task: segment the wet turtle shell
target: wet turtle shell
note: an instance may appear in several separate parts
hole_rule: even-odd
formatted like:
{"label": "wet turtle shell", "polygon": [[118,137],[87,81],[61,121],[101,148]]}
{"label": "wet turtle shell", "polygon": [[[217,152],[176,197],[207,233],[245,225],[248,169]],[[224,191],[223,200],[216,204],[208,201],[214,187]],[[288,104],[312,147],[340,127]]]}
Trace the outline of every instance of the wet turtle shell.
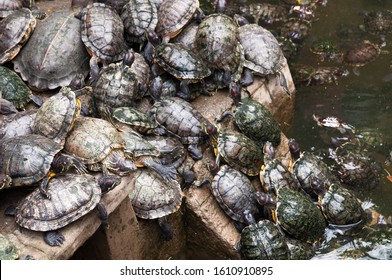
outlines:
{"label": "wet turtle shell", "polygon": [[16,108],[20,109],[24,109],[28,102],[34,98],[32,92],[17,74],[11,70],[3,66],[0,66],[0,97],[1,97],[11,102]]}
{"label": "wet turtle shell", "polygon": [[372,11],[370,12],[365,15],[363,20],[365,29],[368,32],[372,34],[379,35],[384,35],[391,34],[392,32],[392,11],[387,9],[382,9],[384,10],[380,10]]}
{"label": "wet turtle shell", "polygon": [[20,250],[13,244],[7,239],[7,237],[2,234],[0,234],[0,260],[15,260],[19,258]]}
{"label": "wet turtle shell", "polygon": [[88,5],[82,12],[82,19],[81,37],[83,42],[90,53],[98,58],[98,59],[107,63],[118,61],[123,59],[128,49],[124,37],[124,26],[120,17],[111,7],[101,3],[93,3],[92,5]]}
{"label": "wet turtle shell", "polygon": [[136,43],[140,44],[144,42],[146,38],[145,34],[146,30],[154,30],[158,22],[158,14],[157,9],[154,3],[150,0],[129,0],[124,6],[121,13],[121,19],[123,20],[125,33],[125,39],[130,43]]}
{"label": "wet turtle shell", "polygon": [[285,260],[290,259],[290,252],[286,240],[285,236],[281,233],[279,229],[275,224],[268,220],[263,220],[255,224],[245,227],[241,233],[241,237],[239,243],[239,248],[241,253],[245,259],[279,260]]}
{"label": "wet turtle shell", "polygon": [[355,46],[347,51],[344,56],[344,60],[348,65],[356,67],[363,66],[373,61],[380,55],[381,51],[380,47],[376,44],[372,43],[369,41],[365,41]]}
{"label": "wet turtle shell", "polygon": [[60,86],[68,86],[73,79],[81,74],[86,77],[89,70],[89,56],[80,38],[81,30],[80,20],[75,18],[75,13],[71,11],[59,11],[51,14],[47,19],[37,26],[33,34],[28,41],[19,54],[13,61],[15,71],[18,72],[31,88],[42,91],[56,88]]}
{"label": "wet turtle shell", "polygon": [[137,80],[139,85],[138,92],[140,96],[142,96],[147,93],[151,79],[152,75],[151,73],[151,69],[145,58],[140,54],[136,52],[134,52],[134,60],[131,66],[130,65],[130,70],[135,76]]}
{"label": "wet turtle shell", "polygon": [[137,217],[144,219],[154,219],[166,216],[175,212],[178,211],[181,205],[183,196],[180,186],[176,181],[165,181],[159,174],[152,170],[146,169],[141,169],[134,172],[135,177],[134,186],[129,194],[130,199],[134,210]]}
{"label": "wet turtle shell", "polygon": [[312,258],[315,254],[315,249],[313,245],[313,244],[308,243],[294,238],[286,238],[287,244],[290,252],[290,256],[292,260],[308,260]]}
{"label": "wet turtle shell", "polygon": [[296,43],[300,43],[304,41],[309,35],[311,30],[311,22],[304,19],[296,18],[290,18],[285,21],[281,27],[280,34],[283,37],[291,39],[292,41]]}
{"label": "wet turtle shell", "polygon": [[275,146],[279,145],[281,140],[281,131],[279,123],[277,122],[268,109],[258,102],[250,98],[243,98],[237,106],[235,114],[235,120],[237,125],[243,133],[253,140],[261,146],[267,141],[269,141]]}
{"label": "wet turtle shell", "polygon": [[244,174],[237,170],[226,165],[223,165],[213,179],[211,189],[214,196],[225,213],[233,220],[246,225],[253,223],[261,216],[258,203],[255,196],[256,189],[253,186],[249,179]]}
{"label": "wet turtle shell", "polygon": [[105,174],[108,170],[119,175],[125,175],[136,168],[132,161],[126,158],[124,154],[125,143],[118,131],[111,123],[102,119],[87,117],[80,117],[75,120],[73,129],[70,132],[67,138],[64,146],[65,152],[74,156],[79,159],[93,171],[97,171],[102,170]]}
{"label": "wet turtle shell", "polygon": [[0,65],[5,63],[13,59],[19,52],[22,47],[26,42],[35,28],[36,24],[36,20],[29,9],[24,8],[14,12],[8,16],[0,22]]}
{"label": "wet turtle shell", "polygon": [[155,131],[159,124],[148,114],[136,108],[130,107],[120,107],[113,110],[113,118],[120,122],[131,126],[134,130],[144,134],[149,134]]}
{"label": "wet turtle shell", "polygon": [[33,109],[33,110],[22,111],[15,114],[7,115],[0,115],[0,139],[6,139],[18,136],[33,134],[33,126],[37,110]]}
{"label": "wet turtle shell", "polygon": [[196,45],[196,36],[199,25],[196,21],[192,21],[182,30],[180,34],[171,40],[172,44],[173,43],[179,44],[178,43],[185,45],[188,48],[192,50],[195,49]]}
{"label": "wet turtle shell", "polygon": [[156,27],[156,31],[160,37],[165,38],[165,37],[172,38],[176,36],[189,21],[193,18],[195,14],[199,4],[199,0],[164,0],[159,7],[158,12],[158,22]]}
{"label": "wet turtle shell", "polygon": [[65,139],[69,131],[71,130],[75,120],[79,116],[81,109],[81,105],[79,100],[77,99],[74,91],[67,87],[63,87],[56,95],[54,95],[45,101],[42,106],[38,109],[33,127],[34,134],[39,134],[53,140],[63,146],[65,142]]}
{"label": "wet turtle shell", "polygon": [[61,145],[46,137],[40,135],[30,134],[32,135],[19,136],[2,140],[0,142],[0,158],[2,159],[0,162],[0,173],[10,176],[12,180],[12,186],[15,187],[29,185],[36,183],[45,177],[49,171],[53,160],[55,156],[61,149]]}

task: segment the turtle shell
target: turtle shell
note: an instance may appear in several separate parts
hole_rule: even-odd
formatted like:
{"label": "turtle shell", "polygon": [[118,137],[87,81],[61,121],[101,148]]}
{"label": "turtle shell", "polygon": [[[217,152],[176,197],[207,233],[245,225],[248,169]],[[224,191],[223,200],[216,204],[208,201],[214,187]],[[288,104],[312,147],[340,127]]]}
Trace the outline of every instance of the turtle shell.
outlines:
{"label": "turtle shell", "polygon": [[364,215],[364,213],[361,204],[354,194],[349,190],[342,187],[338,185],[333,184],[329,188],[325,194],[320,200],[320,204],[322,208],[324,214],[328,222],[335,225],[347,225],[356,223],[360,222]]}
{"label": "turtle shell", "polygon": [[69,131],[71,130],[75,120],[80,115],[81,106],[80,101],[78,101],[74,92],[69,87],[63,87],[58,93],[45,101],[42,106],[38,109],[33,127],[34,134],[39,134],[47,137],[53,140],[63,146],[65,142],[65,139]]}
{"label": "turtle shell", "polygon": [[213,195],[218,202],[220,206],[229,217],[235,221],[245,224],[249,224],[244,216],[249,213],[256,219],[260,217],[259,206],[256,200],[255,195],[256,190],[248,178],[241,172],[226,165],[225,165],[220,168],[219,172],[215,175],[211,186]]}
{"label": "turtle shell", "polygon": [[158,149],[153,146],[153,145],[143,138],[129,127],[122,127],[120,133],[121,136],[125,143],[126,148],[125,149],[125,153],[131,155],[133,159],[134,158],[137,158],[143,156],[149,156],[158,157],[160,153]]}
{"label": "turtle shell", "polygon": [[15,107],[19,109],[23,109],[28,102],[32,99],[32,92],[17,74],[11,70],[3,66],[0,66],[0,96],[5,99],[11,102]]}
{"label": "turtle shell", "polygon": [[277,221],[285,231],[297,239],[311,243],[318,241],[323,236],[326,225],[324,217],[321,211],[307,195],[289,188],[282,188],[278,190],[276,213]]}
{"label": "turtle shell", "polygon": [[0,0],[0,19],[6,17],[14,12],[23,8],[23,0]]}
{"label": "turtle shell", "polygon": [[182,44],[188,48],[192,50],[195,49],[196,45],[196,37],[197,31],[199,26],[197,22],[193,21],[192,21],[182,30],[180,34],[171,40],[171,42],[178,44]]}
{"label": "turtle shell", "polygon": [[123,8],[127,1],[125,0],[96,0],[95,2],[103,3],[107,5],[112,7],[120,15]]}
{"label": "turtle shell", "polygon": [[267,141],[269,141],[275,146],[279,146],[281,139],[281,131],[279,123],[275,119],[268,109],[258,102],[250,98],[243,98],[239,103],[236,109],[235,116],[236,124],[244,134],[253,140],[261,146]]}
{"label": "turtle shell", "polygon": [[19,54],[13,61],[15,71],[21,74],[23,80],[28,82],[29,87],[42,91],[56,88],[60,86],[68,86],[73,79],[81,74],[86,77],[89,71],[89,56],[80,38],[81,30],[80,20],[75,18],[75,12],[68,11],[60,11],[51,13],[45,20],[38,24],[34,32]]}
{"label": "turtle shell", "polygon": [[202,116],[189,102],[177,97],[167,97],[154,103],[151,112],[155,117],[156,122],[163,127],[171,134],[180,138],[183,144],[197,144],[201,138],[205,136],[201,126],[202,123],[209,123],[209,121]]}
{"label": "turtle shell", "polygon": [[12,186],[16,187],[18,186],[31,185],[43,179],[49,171],[54,157],[61,149],[61,145],[46,137],[40,135],[30,134],[32,135],[18,136],[0,141],[0,158],[2,159],[0,162],[0,173],[8,175],[12,178]]}
{"label": "turtle shell", "polygon": [[2,234],[0,234],[0,260],[15,260],[19,258],[20,250],[13,244],[7,239],[7,237]]}
{"label": "turtle shell", "polygon": [[180,167],[182,163],[186,160],[187,156],[186,150],[179,139],[174,137],[163,136],[151,135],[144,138],[155,147],[159,150],[159,160],[162,165],[168,166],[172,166],[176,168]]}
{"label": "turtle shell", "polygon": [[128,49],[124,37],[124,26],[120,17],[111,7],[101,3],[93,3],[92,5],[88,5],[83,11],[82,22],[81,37],[83,42],[90,53],[98,57],[99,59],[108,63],[118,61],[123,59]]}
{"label": "turtle shell", "polygon": [[140,110],[136,108],[130,107],[120,107],[113,110],[113,118],[117,120],[122,123],[126,124],[132,127],[132,129],[141,133],[147,133],[156,128],[158,125],[153,118],[152,118],[147,114]]}
{"label": "turtle shell", "polygon": [[15,114],[7,115],[0,115],[0,139],[6,139],[18,136],[33,134],[33,126],[37,110],[33,109],[33,110],[22,111]]}
{"label": "turtle shell", "polygon": [[241,133],[225,131],[219,131],[217,139],[217,146],[218,152],[224,159],[227,164],[239,170],[249,176],[256,176],[259,174],[261,167],[263,163],[263,153],[261,148],[252,140],[243,134]]}
{"label": "turtle shell", "polygon": [[392,32],[392,11],[387,9],[384,9],[380,10],[372,11],[366,14],[363,20],[365,29],[368,32],[372,34],[379,35],[384,35],[391,34]]}
{"label": "turtle shell", "polygon": [[243,48],[245,57],[244,66],[252,70],[261,75],[266,75],[278,73],[287,63],[287,61],[279,44],[279,43],[272,33],[266,29],[256,24],[245,24],[245,25],[238,27],[239,41]]}
{"label": "turtle shell", "polygon": [[244,228],[241,234],[239,245],[240,251],[245,259],[279,260],[286,260],[290,259],[290,252],[286,240],[285,236],[281,233],[279,229],[275,224],[268,220],[262,220],[256,224],[250,225]]}
{"label": "turtle shell", "polygon": [[182,202],[183,194],[177,181],[166,181],[159,174],[152,170],[148,169],[137,169],[134,174],[135,177],[134,186],[129,194],[130,199],[134,210],[137,217],[144,219],[154,219],[166,216],[177,211],[180,207]]}
{"label": "turtle shell", "polygon": [[154,30],[158,22],[158,15],[157,8],[154,3],[150,0],[129,0],[124,6],[121,13],[121,18],[124,24],[125,34],[125,39],[130,43],[143,43],[146,39],[145,34],[146,30]]}
{"label": "turtle shell", "polygon": [[205,63],[192,51],[183,45],[182,44],[166,43],[161,43],[156,47],[155,52],[154,61],[159,65],[166,71],[172,75],[179,79],[199,80],[211,74],[211,72]]}
{"label": "turtle shell", "polygon": [[307,242],[302,241],[294,238],[286,238],[287,244],[290,252],[290,256],[292,260],[308,260],[312,258],[315,254],[315,249],[313,245]]}
{"label": "turtle shell", "polygon": [[14,12],[8,16],[0,22],[0,65],[4,63],[13,59],[19,52],[22,47],[28,39],[35,28],[36,24],[36,20],[29,9],[24,8]]}
{"label": "turtle shell", "polygon": [[304,41],[309,35],[311,30],[311,22],[307,20],[293,17],[294,18],[289,18],[285,21],[281,27],[280,35],[291,40],[296,43],[300,43]]}
{"label": "turtle shell", "polygon": [[158,11],[158,22],[156,28],[157,34],[163,38],[167,37],[172,38],[176,36],[182,29],[193,17],[199,4],[199,0],[165,0],[160,4]]}
{"label": "turtle shell", "polygon": [[237,25],[232,18],[223,14],[212,14],[204,18],[204,19],[200,24],[196,36],[196,48],[201,57],[208,62],[211,69],[221,69],[229,71],[231,74],[235,74],[234,80],[236,81],[240,78],[242,71],[242,65],[244,58],[243,49],[238,40],[238,30]]}
{"label": "turtle shell", "polygon": [[134,74],[139,85],[138,92],[140,93],[137,95],[143,96],[147,91],[148,90],[151,78],[151,69],[145,58],[140,54],[136,52],[134,52],[135,59],[130,67],[130,71]]}
{"label": "turtle shell", "polygon": [[99,202],[101,198],[101,189],[94,176],[87,174],[65,174],[64,176],[60,176],[53,178],[49,181],[48,189],[51,199],[44,198],[37,188],[25,198],[19,202],[16,208],[16,223],[22,227],[36,231],[52,231],[64,227],[93,210]]}
{"label": "turtle shell", "polygon": [[347,64],[355,67],[364,66],[364,65],[373,61],[380,55],[381,51],[380,47],[379,46],[368,41],[365,41],[361,43],[350,49],[346,52],[344,56],[344,60]]}

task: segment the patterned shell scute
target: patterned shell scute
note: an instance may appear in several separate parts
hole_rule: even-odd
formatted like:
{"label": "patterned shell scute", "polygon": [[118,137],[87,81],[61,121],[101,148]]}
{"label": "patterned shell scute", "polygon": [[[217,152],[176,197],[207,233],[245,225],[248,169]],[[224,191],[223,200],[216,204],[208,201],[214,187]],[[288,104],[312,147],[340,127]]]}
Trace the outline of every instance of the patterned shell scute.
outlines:
{"label": "patterned shell scute", "polygon": [[227,164],[233,167],[250,176],[255,176],[259,174],[261,167],[263,163],[263,153],[261,148],[252,140],[243,134],[241,133],[225,131],[221,131],[218,135],[218,150],[219,154],[223,157]]}
{"label": "patterned shell scute", "polygon": [[125,38],[127,42],[134,43],[140,43],[145,42],[146,38],[145,34],[146,30],[154,30],[158,22],[158,14],[157,9],[154,3],[150,0],[129,0],[122,9],[121,18],[123,20],[125,32]]}
{"label": "patterned shell scute", "polygon": [[15,71],[21,74],[23,80],[27,81],[30,87],[40,90],[54,89],[60,86],[68,86],[74,77],[81,73],[87,76],[89,69],[89,56],[80,38],[81,28],[80,20],[76,19],[74,13],[69,11],[59,11],[53,13],[46,19],[39,24],[30,38],[19,54],[13,61]]}
{"label": "patterned shell scute", "polygon": [[93,176],[88,174],[68,174],[54,178],[49,181],[48,189],[51,199],[44,198],[37,188],[17,205],[16,214],[16,223],[25,228],[36,231],[49,231],[58,229],[63,227],[78,219],[94,209],[101,199],[101,189]]}
{"label": "patterned shell scute", "polygon": [[23,2],[20,0],[0,0],[0,19],[3,18],[7,17],[9,15],[13,12],[22,8],[23,6]]}
{"label": "patterned shell scute", "polygon": [[123,59],[127,51],[127,46],[124,37],[124,26],[120,17],[111,7],[101,3],[94,3],[94,4],[87,6],[82,17],[82,26],[81,37],[83,42],[89,51],[100,59],[106,62],[113,62]]}
{"label": "patterned shell scute", "polygon": [[137,133],[134,132],[131,128],[127,127],[122,127],[120,133],[125,143],[126,148],[125,149],[125,153],[129,153],[130,154],[135,158],[148,155],[151,156],[159,156],[159,150],[156,148],[146,140]]}
{"label": "patterned shell scute", "polygon": [[146,93],[149,88],[149,84],[151,79],[152,74],[151,73],[151,69],[145,58],[140,54],[136,52],[134,53],[135,57],[134,61],[130,67],[131,72],[134,74],[139,85],[139,95],[142,96]]}
{"label": "patterned shell scute", "polygon": [[225,164],[214,177],[211,187],[212,187],[212,193],[225,213],[231,218],[236,221],[247,224],[247,221],[244,216],[246,210],[254,216],[257,216],[259,207],[254,195],[256,191],[248,178],[242,173],[237,170],[232,168]]}
{"label": "patterned shell scute", "polygon": [[19,52],[21,48],[30,36],[30,34],[34,31],[36,24],[36,20],[29,9],[23,8],[23,9],[16,11],[4,19],[0,23],[0,65],[4,63],[13,59]]}
{"label": "patterned shell scute", "polygon": [[296,177],[277,159],[273,159],[273,160],[267,163],[265,167],[261,172],[260,176],[263,180],[267,190],[270,191],[270,190],[276,194],[279,189],[284,188],[290,188],[295,190],[299,190],[300,185]]}
{"label": "patterned shell scute", "polygon": [[12,186],[21,186],[34,184],[43,178],[48,172],[54,157],[60,150],[61,146],[52,140],[40,135],[30,134],[32,135],[20,136],[0,141],[0,173],[9,175],[12,179]]}
{"label": "patterned shell scute", "polygon": [[67,138],[64,147],[66,152],[71,154],[82,160],[86,164],[94,164],[102,161],[114,149],[120,149],[124,148],[124,142],[116,128],[110,123],[102,119],[87,117],[80,117],[75,120],[74,126]]}
{"label": "patterned shell scute", "polygon": [[158,10],[158,22],[156,28],[156,33],[162,37],[168,37],[172,38],[176,36],[183,27],[188,23],[195,13],[196,9],[199,4],[199,0],[164,0],[160,6]]}
{"label": "patterned shell scute", "polygon": [[21,109],[31,100],[32,96],[32,92],[17,74],[11,70],[3,66],[0,66],[0,97],[6,99],[12,103],[16,108]]}
{"label": "patterned shell scute", "polygon": [[290,252],[286,240],[285,236],[281,233],[278,227],[272,222],[268,220],[263,220],[255,224],[245,227],[241,233],[240,246],[240,250],[243,255],[246,259],[253,259],[276,260],[285,260],[290,259]]}
{"label": "patterned shell scute", "polygon": [[149,169],[139,169],[134,172],[135,180],[134,186],[129,195],[133,208],[137,217],[144,219],[156,219],[168,215],[177,211],[181,206],[183,195],[180,186],[177,181],[165,181],[160,175],[154,171]]}
{"label": "patterned shell scute", "polygon": [[53,140],[63,146],[65,141],[66,136],[80,112],[80,106],[73,91],[69,88],[63,87],[60,92],[46,100],[38,110],[36,116],[33,128],[35,134],[39,134],[47,137]]}
{"label": "patterned shell scute", "polygon": [[6,139],[18,136],[33,134],[33,126],[37,110],[33,109],[34,110],[21,111],[15,114],[5,115],[0,115],[0,139]]}
{"label": "patterned shell scute", "polygon": [[201,123],[209,122],[195,109],[194,109],[190,103],[180,98],[174,97],[168,97],[154,103],[152,111],[158,124],[162,126],[170,133],[180,138],[184,144],[196,144],[205,135],[201,127]]}
{"label": "patterned shell scute", "polygon": [[156,47],[155,56],[155,61],[163,68],[168,72],[177,78],[182,79],[199,80],[211,74],[211,72],[205,63],[194,53],[189,49],[183,45],[179,44],[167,43],[163,43]]}
{"label": "patterned shell scute", "polygon": [[266,29],[256,24],[249,24],[239,27],[239,39],[244,51],[245,59],[244,66],[262,75],[267,75],[277,73],[283,68],[286,63],[286,60],[278,42],[272,33]]}

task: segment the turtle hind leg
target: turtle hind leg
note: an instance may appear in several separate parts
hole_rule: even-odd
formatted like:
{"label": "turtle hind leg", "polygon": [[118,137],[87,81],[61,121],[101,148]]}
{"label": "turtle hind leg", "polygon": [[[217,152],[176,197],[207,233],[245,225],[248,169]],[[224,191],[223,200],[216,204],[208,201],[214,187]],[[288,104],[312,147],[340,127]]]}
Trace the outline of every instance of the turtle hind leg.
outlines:
{"label": "turtle hind leg", "polygon": [[158,173],[165,179],[169,181],[174,180],[176,179],[177,175],[177,171],[175,167],[171,166],[166,166],[159,163],[150,157],[144,157],[143,160],[143,165],[152,169]]}
{"label": "turtle hind leg", "polygon": [[169,241],[172,240],[174,233],[173,227],[168,223],[166,216],[160,218],[158,218],[158,222],[162,235],[162,236],[165,241]]}
{"label": "turtle hind leg", "polygon": [[98,203],[96,207],[96,208],[98,211],[99,217],[101,221],[102,225],[107,226],[109,225],[108,220],[108,214],[106,208],[102,203]]}
{"label": "turtle hind leg", "polygon": [[48,245],[53,246],[58,246],[62,245],[65,240],[65,238],[60,232],[55,230],[56,231],[49,231],[44,233],[44,240]]}
{"label": "turtle hind leg", "polygon": [[4,211],[4,215],[6,216],[10,216],[14,217],[16,214],[16,205],[12,204],[13,205],[9,205]]}

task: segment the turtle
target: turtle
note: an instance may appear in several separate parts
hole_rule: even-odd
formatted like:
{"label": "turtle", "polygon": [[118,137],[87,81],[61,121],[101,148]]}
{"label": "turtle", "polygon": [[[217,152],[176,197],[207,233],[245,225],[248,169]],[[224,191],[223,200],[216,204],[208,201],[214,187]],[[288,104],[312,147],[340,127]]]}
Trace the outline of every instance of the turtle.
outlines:
{"label": "turtle", "polygon": [[218,13],[207,15],[200,24],[196,36],[196,48],[202,59],[208,62],[210,69],[214,71],[219,69],[225,71],[225,84],[231,87],[232,83],[236,83],[240,80],[243,68],[244,56],[244,51],[238,39],[238,27],[234,19],[226,15]]}
{"label": "turtle", "polygon": [[152,72],[150,66],[144,57],[140,54],[136,52],[134,52],[134,59],[132,65],[130,66],[130,70],[135,76],[138,82],[138,92],[140,96],[143,96],[148,93],[151,80],[152,80]]}
{"label": "turtle", "polygon": [[251,24],[243,17],[239,15],[235,15],[235,19],[239,25],[238,30],[238,38],[244,52],[245,59],[243,63],[245,68],[243,72],[242,86],[247,86],[253,83],[253,77],[252,73],[265,77],[272,75],[278,75],[280,84],[283,90],[290,96],[291,94],[288,88],[287,81],[281,70],[287,65],[287,61],[285,57],[278,41],[270,31],[256,24]]}
{"label": "turtle", "polygon": [[241,5],[239,8],[241,15],[252,20],[252,23],[263,26],[274,24],[272,23],[283,21],[287,17],[289,13],[289,9],[285,6],[276,4],[266,3],[248,3],[245,5]]}
{"label": "turtle", "polygon": [[103,3],[107,5],[112,7],[120,16],[122,11],[122,10],[124,6],[125,6],[127,1],[125,0],[97,0],[93,2],[96,2]]}
{"label": "turtle", "polygon": [[103,119],[88,117],[80,117],[75,120],[73,129],[68,134],[64,147],[64,152],[77,158],[85,164],[90,171],[102,171],[105,175],[111,172],[123,176],[136,169],[136,167],[132,160],[127,158],[124,153],[125,143],[117,129],[109,122]]}
{"label": "turtle", "polygon": [[334,83],[336,86],[338,83],[338,78],[347,76],[350,72],[348,70],[341,67],[333,66],[320,66],[314,67],[310,65],[295,65],[292,69],[293,80],[297,85],[304,84],[307,86],[314,85],[318,85],[329,84]]}
{"label": "turtle", "polygon": [[75,120],[79,116],[81,109],[81,102],[78,98],[79,95],[85,92],[92,92],[92,87],[86,87],[82,89],[73,91],[71,87],[62,87],[58,93],[47,99],[37,111],[33,127],[33,133],[45,136],[53,140],[63,146],[67,135],[72,128]]}
{"label": "turtle", "polygon": [[0,161],[0,173],[8,176],[12,180],[7,180],[6,184],[3,184],[3,189],[7,188],[25,186],[29,186],[40,182],[39,190],[45,197],[50,198],[47,189],[49,180],[58,173],[63,173],[73,167],[80,173],[86,173],[87,171],[83,163],[71,156],[59,153],[62,148],[60,144],[44,136],[35,134],[18,136],[7,139],[0,140],[0,157],[3,161]]}
{"label": "turtle", "polygon": [[196,21],[192,21],[184,27],[180,34],[170,40],[170,42],[178,44],[179,43],[184,45],[188,48],[192,50],[196,49],[196,35],[199,25]]}
{"label": "turtle", "polygon": [[270,193],[276,196],[279,189],[284,188],[288,188],[299,191],[300,185],[297,179],[294,174],[290,172],[288,168],[282,164],[282,162],[275,157],[276,151],[271,142],[267,141],[264,145],[263,149],[264,159],[264,164],[261,168],[260,177],[263,187],[267,193]]}
{"label": "turtle", "polygon": [[[262,147],[266,141],[270,141],[274,146],[278,146],[281,141],[281,132],[280,125],[273,116],[267,108],[266,108],[260,103],[251,98],[244,98],[237,104],[234,115],[236,124],[243,133],[254,141]],[[219,120],[221,121],[228,116],[234,116],[230,111],[223,113]]]}
{"label": "turtle", "polygon": [[295,238],[286,237],[286,242],[288,246],[290,254],[290,258],[293,260],[308,260],[315,256],[315,249],[313,245],[309,243],[299,240]]}
{"label": "turtle", "polygon": [[205,118],[188,102],[178,97],[166,97],[155,102],[150,112],[158,124],[165,129],[168,133],[177,137],[183,142],[181,143],[188,145],[188,150],[190,155],[193,159],[198,160],[202,158],[202,154],[196,145],[206,136],[201,126],[212,129],[213,125]]}
{"label": "turtle", "polygon": [[326,39],[318,39],[320,40],[316,40],[311,44],[310,51],[315,54],[320,58],[321,62],[326,61],[339,62],[337,63],[342,62],[344,53],[343,53],[335,43],[330,40]]}
{"label": "turtle", "polygon": [[[211,71],[207,65],[199,56],[196,52],[181,44],[159,42],[156,32],[150,31],[148,35],[149,40],[154,47],[154,63],[176,78],[181,81],[180,87],[185,99],[189,100],[190,92],[188,84],[200,81],[211,74]],[[155,77],[159,74],[155,69]]]}
{"label": "turtle", "polygon": [[25,109],[28,102],[33,101],[36,105],[41,106],[43,102],[41,98],[36,95],[32,94],[32,92],[22,80],[15,72],[8,68],[0,65],[0,97],[1,97],[9,101],[14,105],[16,109]]}
{"label": "turtle", "polygon": [[345,52],[344,57],[344,62],[349,65],[354,67],[358,67],[363,66],[373,61],[380,55],[381,51],[381,50],[380,46],[367,40],[363,41],[363,42],[356,45],[350,49]]}
{"label": "turtle", "polygon": [[129,0],[124,6],[121,13],[121,18],[124,24],[125,38],[128,43],[134,43],[142,45],[146,39],[145,32],[148,30],[153,30],[156,28],[158,21],[158,11],[156,5],[150,0]]}
{"label": "turtle", "polygon": [[292,60],[296,55],[298,52],[298,44],[294,43],[290,38],[283,37],[285,36],[276,36],[277,41],[278,41],[281,48],[285,57],[288,61]]}
{"label": "turtle", "polygon": [[22,9],[15,11],[0,22],[0,65],[12,60],[19,52],[22,47],[27,41],[30,36],[34,30],[36,25],[36,20],[33,16],[30,10],[26,8],[22,8]]}
{"label": "turtle", "polygon": [[158,160],[160,153],[160,151],[136,132],[129,127],[123,126],[119,131],[121,136],[125,143],[125,154],[132,159],[137,167],[147,167],[154,170],[162,176],[166,180],[173,180],[176,178],[177,172],[175,167],[162,165]]}
{"label": "turtle", "polygon": [[216,157],[216,165],[219,166],[221,156],[228,165],[239,170],[249,176],[255,176],[259,175],[261,167],[263,163],[263,154],[262,147],[258,146],[254,141],[242,133],[222,129],[218,129],[214,126],[210,127],[203,127],[204,132],[208,135]]}
{"label": "turtle", "polygon": [[240,231],[247,225],[254,224],[261,218],[262,214],[261,208],[257,201],[255,193],[257,191],[247,176],[241,172],[227,165],[224,165],[219,168],[219,171],[215,174],[210,188],[213,195],[221,208],[235,223],[236,228]]}
{"label": "turtle", "polygon": [[137,217],[143,219],[157,219],[164,238],[166,240],[171,240],[174,234],[172,226],[167,221],[167,216],[178,211],[181,206],[183,197],[184,197],[179,184],[176,180],[169,181],[165,180],[156,172],[150,169],[137,169],[134,174],[134,185],[128,196],[132,204],[134,210]]}
{"label": "turtle", "polygon": [[301,189],[310,196],[313,200],[317,201],[319,191],[315,190],[312,183],[315,178],[327,185],[341,185],[339,180],[324,161],[313,153],[306,151],[301,152],[299,144],[295,139],[291,138],[289,141],[289,148],[291,156],[293,163],[291,167],[293,173],[296,177],[301,186]]}
{"label": "turtle", "polygon": [[364,24],[364,28],[368,33],[378,35],[382,35],[384,36],[392,33],[392,26],[391,28],[392,20],[392,11],[387,9],[384,9],[380,10],[374,10],[364,14],[363,22]]}
{"label": "turtle", "polygon": [[311,29],[311,22],[307,20],[299,18],[295,18],[291,17],[293,18],[289,18],[285,21],[284,22],[280,28],[280,35],[286,38],[290,38],[293,42],[297,43],[301,43],[309,36]]}
{"label": "turtle", "polygon": [[85,49],[81,40],[81,21],[75,18],[75,12],[68,10],[64,10],[51,13],[42,23],[38,25],[30,38],[17,57],[13,59],[14,68],[28,84],[30,88],[39,91],[51,90],[63,86],[68,86],[72,80],[80,75],[86,77],[89,71],[89,56]]}
{"label": "turtle", "polygon": [[9,241],[7,237],[2,234],[0,234],[0,260],[14,260],[19,259],[20,251],[14,244]]}
{"label": "turtle", "polygon": [[121,181],[121,177],[114,175],[101,177],[98,181],[93,175],[87,174],[73,174],[70,173],[54,178],[49,182],[48,189],[51,199],[45,199],[37,189],[32,192],[15,206],[10,206],[6,211],[6,215],[14,215],[16,223],[23,228],[35,231],[44,232],[44,241],[51,246],[59,246],[65,241],[65,237],[57,230],[66,226],[86,215],[94,209],[98,210],[103,224],[108,224],[108,215],[104,206],[100,202],[102,194],[118,185]]}
{"label": "turtle", "polygon": [[327,225],[321,209],[316,205],[310,197],[300,191],[285,187],[277,189],[277,195],[275,199],[271,194],[261,192],[257,193],[259,203],[273,210],[272,219],[277,222],[281,228],[291,236],[302,241],[310,243],[315,243],[321,239]]}
{"label": "turtle", "polygon": [[6,139],[18,136],[24,135],[33,134],[33,126],[37,109],[31,109],[33,110],[22,111],[15,114],[5,115],[6,116],[0,115],[0,139]]}
{"label": "turtle", "polygon": [[164,0],[159,7],[157,17],[158,15],[158,22],[156,26],[156,31],[158,35],[162,38],[164,42],[168,42],[169,39],[174,37],[179,34],[184,27],[191,19],[195,17],[199,20],[204,16],[202,11],[198,8],[199,4],[199,0]]}
{"label": "turtle", "polygon": [[105,3],[93,3],[82,10],[78,15],[81,19],[82,23],[81,28],[81,38],[88,51],[93,56],[90,64],[94,64],[98,61],[105,63],[109,63],[122,60],[126,54],[128,49],[124,36],[124,25],[120,17],[112,7],[104,4]]}
{"label": "turtle", "polygon": [[26,8],[31,10],[35,18],[39,19],[43,19],[46,17],[46,13],[39,10],[38,9],[35,3],[35,0],[0,0],[0,19],[8,16],[12,13],[21,9]]}
{"label": "turtle", "polygon": [[268,220],[263,220],[255,224],[250,225],[244,228],[241,234],[238,248],[244,259],[252,260],[256,259],[267,260],[286,260],[291,259],[290,252],[286,241],[286,237],[281,232],[279,228],[272,222]]}
{"label": "turtle", "polygon": [[5,99],[0,97],[0,114],[3,115],[8,115],[17,113],[18,111],[14,105],[9,101]]}

